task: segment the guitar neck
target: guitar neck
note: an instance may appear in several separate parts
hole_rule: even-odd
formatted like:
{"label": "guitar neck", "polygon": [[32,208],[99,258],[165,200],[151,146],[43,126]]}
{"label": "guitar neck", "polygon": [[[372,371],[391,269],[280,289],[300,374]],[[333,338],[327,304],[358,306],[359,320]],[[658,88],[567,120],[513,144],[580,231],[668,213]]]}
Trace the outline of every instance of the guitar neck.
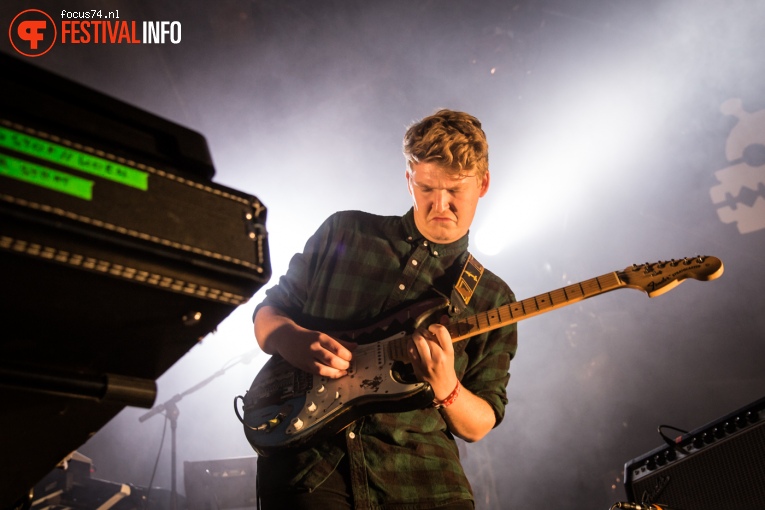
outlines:
{"label": "guitar neck", "polygon": [[[512,303],[453,322],[446,326],[454,343],[479,334],[516,323],[524,319],[538,315],[620,288],[626,287],[641,290],[647,293],[649,297],[655,297],[671,290],[688,277],[703,281],[717,279],[723,272],[723,264],[719,258],[708,256],[698,256],[689,258],[631,266],[620,272],[616,271],[517,302]],[[407,339],[403,338],[391,345],[391,352],[395,359],[406,361],[407,357],[405,349]]]}
{"label": "guitar neck", "polygon": [[[461,341],[476,335],[516,323],[524,319],[554,310],[615,289],[627,286],[622,280],[617,272],[612,272],[549,292],[509,304],[456,321],[446,325],[453,342]],[[409,358],[406,349],[408,336],[391,341],[387,347],[389,355],[394,359],[407,362]]]}
{"label": "guitar neck", "polygon": [[512,303],[453,322],[447,326],[454,343],[479,334],[516,323],[524,319],[545,313],[621,287],[626,286],[615,271],[549,292],[516,302]]}

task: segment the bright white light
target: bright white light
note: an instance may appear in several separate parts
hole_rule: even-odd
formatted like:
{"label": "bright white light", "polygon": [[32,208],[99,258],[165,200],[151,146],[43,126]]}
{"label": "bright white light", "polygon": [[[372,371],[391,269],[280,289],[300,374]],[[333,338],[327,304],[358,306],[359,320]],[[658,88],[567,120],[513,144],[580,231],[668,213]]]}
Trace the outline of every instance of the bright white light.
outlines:
{"label": "bright white light", "polygon": [[601,77],[568,87],[568,93],[556,103],[552,103],[549,110],[534,112],[540,121],[530,124],[525,139],[503,142],[494,135],[491,146],[508,146],[520,151],[508,158],[511,169],[502,170],[516,175],[491,189],[487,198],[491,203],[483,222],[476,229],[476,249],[487,255],[497,255],[509,242],[518,243],[536,232],[545,231],[554,221],[564,221],[569,212],[595,206],[592,202],[593,191],[601,192],[607,180],[603,178],[621,170],[634,154],[639,154],[647,137],[653,132],[656,123],[666,110],[656,99],[656,92],[661,85],[638,72],[629,73],[622,69],[619,76]]}

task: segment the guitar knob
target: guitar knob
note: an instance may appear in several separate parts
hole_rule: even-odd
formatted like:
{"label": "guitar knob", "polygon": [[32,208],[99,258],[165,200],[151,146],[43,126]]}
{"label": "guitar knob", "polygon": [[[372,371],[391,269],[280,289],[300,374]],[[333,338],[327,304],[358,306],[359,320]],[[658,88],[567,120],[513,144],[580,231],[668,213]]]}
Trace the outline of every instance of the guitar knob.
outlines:
{"label": "guitar knob", "polygon": [[323,393],[326,389],[324,385],[320,385],[318,389],[317,388],[317,393]]}
{"label": "guitar knob", "polygon": [[316,411],[317,407],[317,406],[314,402],[310,402],[310,403],[307,407],[308,412],[312,413]]}
{"label": "guitar knob", "polygon": [[336,391],[335,396],[335,400],[338,400],[340,397],[340,392],[338,391]]}
{"label": "guitar knob", "polygon": [[297,431],[301,430],[303,428],[304,424],[304,423],[299,417],[295,417],[291,422],[292,427]]}

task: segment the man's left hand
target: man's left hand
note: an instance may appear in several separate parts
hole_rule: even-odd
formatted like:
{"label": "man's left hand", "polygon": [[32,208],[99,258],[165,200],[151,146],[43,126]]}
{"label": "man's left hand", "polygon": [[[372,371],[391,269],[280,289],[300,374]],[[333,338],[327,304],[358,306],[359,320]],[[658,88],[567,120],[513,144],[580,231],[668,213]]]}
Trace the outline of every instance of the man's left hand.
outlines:
{"label": "man's left hand", "polygon": [[456,387],[458,380],[454,367],[454,349],[450,334],[444,325],[433,324],[426,330],[419,330],[414,333],[408,343],[408,350],[414,371],[418,379],[430,383],[436,400],[445,400]]}

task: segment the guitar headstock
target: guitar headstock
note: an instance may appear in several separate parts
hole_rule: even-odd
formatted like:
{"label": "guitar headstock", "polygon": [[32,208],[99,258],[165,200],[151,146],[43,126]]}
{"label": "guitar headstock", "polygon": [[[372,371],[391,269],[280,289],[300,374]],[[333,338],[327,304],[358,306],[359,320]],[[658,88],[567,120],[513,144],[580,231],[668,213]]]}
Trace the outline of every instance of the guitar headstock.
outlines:
{"label": "guitar headstock", "polygon": [[631,266],[617,273],[620,280],[628,287],[645,291],[651,297],[655,297],[667,292],[677,286],[686,278],[691,278],[702,281],[707,281],[715,279],[723,273],[723,265],[721,259],[711,256],[698,256],[679,260],[662,261]]}

